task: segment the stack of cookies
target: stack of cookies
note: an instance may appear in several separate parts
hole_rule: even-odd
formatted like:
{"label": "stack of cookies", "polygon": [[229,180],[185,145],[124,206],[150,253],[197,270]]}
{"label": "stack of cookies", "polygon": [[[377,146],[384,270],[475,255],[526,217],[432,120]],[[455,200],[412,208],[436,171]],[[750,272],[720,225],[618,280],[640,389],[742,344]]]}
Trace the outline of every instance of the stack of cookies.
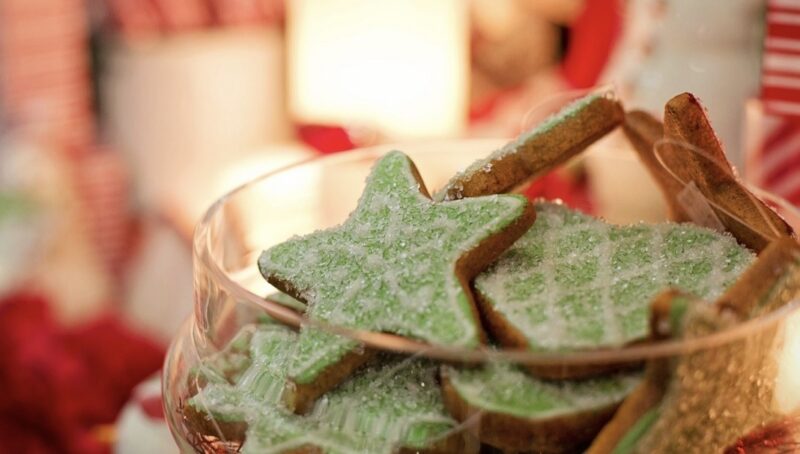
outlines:
{"label": "stack of cookies", "polygon": [[[766,377],[747,389],[724,381],[752,364],[734,360],[735,346],[688,355],[675,360],[594,364],[510,363],[491,352],[514,350],[543,356],[618,349],[668,338],[693,338],[723,330],[782,306],[800,291],[800,250],[787,223],[739,184],[700,105],[691,94],[678,95],[667,104],[664,124],[644,112],[626,112],[610,93],[598,91],[576,101],[525,134],[456,175],[431,197],[409,157],[395,150],[376,161],[357,206],[343,225],[294,238],[264,251],[257,262],[261,273],[280,293],[267,298],[303,314],[310,321],[296,330],[267,317],[243,328],[228,346],[192,372],[198,385],[183,407],[183,419],[204,441],[198,450],[284,453],[519,452],[711,452],[724,448],[758,421],[769,419],[771,410],[757,400],[771,393]],[[620,124],[663,189],[676,223],[615,226],[552,201],[531,201],[513,192],[568,160]],[[491,360],[479,364],[426,358],[378,351],[352,338],[325,329],[325,325],[383,333],[427,345],[463,351],[483,351]],[[728,412],[725,425],[711,424],[703,435],[691,430],[707,418],[706,406],[723,411],[736,390],[736,409],[753,408],[750,412]],[[691,371],[700,370],[723,383],[698,399],[707,383]],[[722,228],[706,228],[708,217]]]}

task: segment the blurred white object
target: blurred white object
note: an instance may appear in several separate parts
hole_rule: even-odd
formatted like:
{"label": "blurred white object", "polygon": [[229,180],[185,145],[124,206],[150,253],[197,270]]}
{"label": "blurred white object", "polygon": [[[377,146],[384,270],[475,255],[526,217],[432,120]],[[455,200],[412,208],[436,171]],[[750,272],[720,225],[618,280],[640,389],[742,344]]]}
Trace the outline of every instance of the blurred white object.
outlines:
{"label": "blurred white object", "polygon": [[117,422],[117,438],[114,450],[115,454],[170,454],[179,452],[166,423],[162,416],[154,406],[161,407],[161,381],[159,372],[136,387],[129,402],[124,407]]}
{"label": "blurred white object", "polygon": [[81,199],[77,193],[72,164],[63,154],[24,140],[17,135],[9,134],[0,139],[0,191],[12,191],[23,196],[36,209],[31,217],[14,216],[0,230],[0,290],[24,282],[27,290],[43,292],[53,303],[53,308],[63,322],[78,322],[106,309],[113,298],[111,280],[91,240]]}
{"label": "blurred white object", "polygon": [[660,222],[667,218],[667,209],[662,193],[644,165],[620,134],[615,133],[594,144],[584,155],[589,177],[590,187],[597,214],[608,221],[617,224],[626,224],[642,221]]}
{"label": "blurred white object", "polygon": [[[193,308],[191,242],[194,225],[211,205],[227,192],[261,175],[315,156],[313,151],[301,145],[288,143],[263,147],[218,169],[207,181],[170,198],[163,207],[166,211],[160,219],[148,218],[143,229],[141,246],[129,266],[125,284],[125,303],[123,309],[126,319],[140,330],[157,339],[168,343]],[[264,217],[268,219],[285,213],[264,212],[259,196],[272,196],[254,193],[251,199],[242,200],[236,205],[243,223],[251,217]],[[273,179],[284,200],[291,201],[293,197],[302,197],[316,192],[319,187],[318,177],[309,174],[305,180],[293,182],[301,185],[309,194],[293,194],[288,190],[279,190],[287,182]],[[271,238],[271,231],[256,232],[263,237],[244,239],[254,244],[268,244],[267,239]]]}
{"label": "blurred white object", "polygon": [[[763,26],[764,2],[760,0],[673,0],[666,2],[662,0],[633,0],[628,21],[632,23],[639,21],[650,23],[651,34],[646,45],[648,53],[632,70],[636,73],[629,76],[633,81],[631,105],[649,110],[661,117],[666,100],[677,94],[688,91],[698,96],[707,108],[714,127],[726,147],[729,160],[738,168],[743,164],[742,128],[746,99],[759,91],[761,34]],[[643,36],[639,28],[630,26],[628,32]],[[654,13],[655,19],[642,17]]]}
{"label": "blurred white object", "polygon": [[195,33],[166,38],[120,43],[111,49],[107,74],[102,81],[110,138],[113,146],[125,154],[132,165],[139,198],[150,208],[157,207],[177,192],[194,190],[207,184],[216,171],[261,145],[287,138],[289,131],[285,110],[283,72],[283,38],[277,29],[255,29]]}
{"label": "blurred white object", "polygon": [[374,128],[393,139],[428,137],[449,137],[461,133],[466,123],[468,87],[468,2],[460,0],[293,0],[288,2],[287,30],[288,68],[291,112],[300,121],[313,123],[355,125]]}
{"label": "blurred white object", "polygon": [[[314,150],[304,145],[292,142],[285,142],[263,146],[243,154],[236,159],[215,169],[206,180],[192,187],[182,187],[166,198],[162,208],[187,240],[191,239],[194,226],[209,207],[218,199],[231,190],[260,176],[298,162],[318,156]],[[307,190],[312,191],[316,188],[315,181],[308,181]],[[257,206],[250,211],[257,212]]]}
{"label": "blurred white object", "polygon": [[783,338],[782,348],[778,354],[778,368],[775,386],[775,400],[773,404],[782,412],[795,412],[800,410],[800,313],[796,312],[790,316],[782,332]]}
{"label": "blurred white object", "polygon": [[192,273],[191,251],[187,241],[175,230],[165,223],[151,220],[143,226],[142,241],[139,251],[130,264],[125,283],[124,303],[121,309],[127,322],[150,337],[166,343],[174,336],[183,320],[190,314],[193,306]]}

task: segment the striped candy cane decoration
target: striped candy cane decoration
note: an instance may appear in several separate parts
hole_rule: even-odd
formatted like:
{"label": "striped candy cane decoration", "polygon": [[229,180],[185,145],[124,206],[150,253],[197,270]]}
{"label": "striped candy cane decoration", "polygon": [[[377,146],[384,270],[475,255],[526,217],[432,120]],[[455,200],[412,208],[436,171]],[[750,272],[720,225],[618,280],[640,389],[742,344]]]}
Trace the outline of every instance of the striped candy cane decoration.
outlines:
{"label": "striped candy cane decoration", "polygon": [[71,150],[80,150],[94,139],[94,118],[91,105],[92,100],[89,77],[88,38],[88,20],[85,0],[0,0],[0,110],[5,121],[28,134],[55,146]]}
{"label": "striped candy cane decoration", "polygon": [[761,86],[761,96],[763,111],[761,128],[762,140],[750,170],[750,177],[757,184],[783,197],[796,204],[800,204],[800,0],[768,0],[766,19],[767,25],[765,36]]}
{"label": "striped candy cane decoration", "polygon": [[129,185],[127,169],[120,155],[110,150],[92,149],[75,162],[75,180],[82,203],[82,207],[89,235],[101,260],[112,277],[120,278],[124,264],[131,250],[131,215],[129,203]]}

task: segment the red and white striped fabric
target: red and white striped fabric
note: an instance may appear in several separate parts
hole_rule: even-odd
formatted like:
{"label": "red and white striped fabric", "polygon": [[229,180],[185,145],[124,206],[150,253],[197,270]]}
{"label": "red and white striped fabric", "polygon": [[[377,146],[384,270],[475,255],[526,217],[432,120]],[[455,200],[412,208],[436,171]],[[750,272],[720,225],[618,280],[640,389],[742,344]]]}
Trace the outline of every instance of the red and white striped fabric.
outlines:
{"label": "red and white striped fabric", "polygon": [[29,140],[37,141],[55,150],[62,151],[71,158],[69,162],[74,172],[73,178],[82,207],[86,233],[110,276],[118,279],[131,248],[131,215],[128,201],[129,183],[127,171],[121,155],[95,147],[95,118],[92,106],[89,60],[87,2],[83,0],[0,0],[0,112],[6,121]]}
{"label": "red and white striped fabric", "polygon": [[91,88],[89,80],[88,37],[88,20],[85,0],[1,0],[0,5],[0,95],[3,118],[14,127],[65,150],[81,150],[94,140],[94,118],[91,105]]}
{"label": "red and white striped fabric", "polygon": [[110,19],[116,30],[126,37],[131,39],[152,34],[172,34],[191,31],[195,29],[247,25],[282,24],[284,16],[284,0],[105,0]]}
{"label": "red and white striped fabric", "polygon": [[761,98],[763,109],[761,128],[762,140],[750,170],[750,176],[755,183],[800,206],[800,0],[769,0],[767,6],[766,24],[761,85]]}
{"label": "red and white striped fabric", "polygon": [[129,182],[127,169],[120,154],[105,149],[93,149],[75,162],[75,181],[82,203],[88,232],[102,261],[113,277],[119,278],[126,260],[131,251],[131,231],[132,221],[129,203]]}

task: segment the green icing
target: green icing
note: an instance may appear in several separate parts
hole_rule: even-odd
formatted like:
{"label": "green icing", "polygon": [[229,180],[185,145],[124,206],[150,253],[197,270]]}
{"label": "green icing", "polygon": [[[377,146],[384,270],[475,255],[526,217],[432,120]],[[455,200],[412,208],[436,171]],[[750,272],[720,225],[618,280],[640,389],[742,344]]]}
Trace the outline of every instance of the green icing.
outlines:
{"label": "green icing", "polygon": [[[275,292],[266,296],[265,299],[300,313],[304,313],[306,309],[305,304],[287,294],[280,292]],[[280,322],[268,314],[264,313],[257,316],[257,322],[264,324],[277,323]]]}
{"label": "green icing", "polygon": [[672,301],[669,310],[669,320],[671,333],[675,334],[675,333],[679,332],[681,325],[686,313],[689,308],[691,301],[687,298],[678,296],[672,299]]}
{"label": "green icing", "polygon": [[[366,187],[356,209],[342,225],[289,240],[263,252],[259,259],[259,268],[264,277],[290,283],[298,292],[298,297],[308,303],[307,313],[310,318],[346,327],[395,333],[432,343],[453,346],[473,347],[479,345],[479,330],[467,295],[455,273],[456,261],[484,240],[504,230],[522,215],[528,203],[523,197],[512,195],[490,196],[437,204],[420,193],[420,186],[414,177],[410,160],[400,152],[390,152],[377,162],[367,180]],[[336,363],[344,354],[357,347],[353,341],[305,327],[300,334],[298,352],[289,366],[291,379],[300,383],[310,383],[326,367]]]}
{"label": "green icing", "polygon": [[638,442],[649,430],[658,418],[659,414],[658,408],[653,408],[645,412],[640,418],[624,435],[612,452],[612,454],[629,454],[633,452]]}
{"label": "green icing", "polygon": [[688,224],[671,224],[614,226],[558,204],[542,202],[536,204],[537,219],[532,228],[487,270],[476,278],[475,287],[488,303],[508,321],[524,334],[532,350],[557,351],[587,348],[618,346],[647,336],[649,307],[652,298],[665,288],[674,286],[706,299],[713,299],[722,293],[754,259],[754,255],[730,236]]}
{"label": "green icing", "polygon": [[472,406],[487,411],[512,415],[531,420],[541,420],[571,415],[615,405],[622,401],[641,380],[641,374],[637,372],[615,374],[587,380],[575,381],[564,380],[556,381],[548,381],[535,378],[522,371],[519,367],[505,363],[497,363],[478,368],[460,368],[446,367],[445,372],[457,393]]}
{"label": "green icing", "polygon": [[[208,375],[214,374],[226,376],[226,380],[210,380],[210,384],[199,394],[192,399],[191,403],[199,408],[209,408],[208,413],[225,420],[231,419],[241,420],[241,415],[225,416],[229,411],[216,411],[227,408],[226,403],[240,411],[247,402],[258,402],[276,405],[282,402],[282,395],[285,384],[286,365],[293,354],[297,334],[289,328],[275,324],[251,325],[240,331],[223,351],[205,362],[203,371]],[[235,373],[228,372],[236,366],[240,366]]]}
{"label": "green icing", "polygon": [[[764,364],[774,360],[767,352],[774,339],[770,329],[720,346],[689,353],[670,359],[669,380],[666,393],[661,401],[642,415],[627,431],[612,453],[627,454],[662,452],[720,452],[748,429],[768,419],[772,402],[772,370]],[[687,304],[686,299],[678,298],[670,309],[667,320],[674,339],[694,339],[726,331],[742,321],[730,313],[710,304],[702,303]]]}
{"label": "green icing", "polygon": [[319,447],[324,453],[388,453],[398,446],[416,449],[425,447],[454,428],[456,422],[447,415],[436,379],[436,366],[431,363],[411,359],[383,358],[378,365],[366,368],[320,399],[307,416],[296,415],[284,408],[281,403],[288,365],[295,349],[297,334],[287,328],[276,325],[257,326],[256,331],[248,335],[251,340],[249,348],[251,363],[231,382],[210,383],[189,401],[190,405],[220,421],[248,423],[242,452],[281,452],[307,445]]}
{"label": "green icing", "polygon": [[[685,353],[669,360],[668,385],[662,400],[654,407],[657,417],[646,414],[630,428],[614,453],[693,452],[721,452],[750,430],[786,414],[775,405],[779,398],[781,333],[786,328],[785,323],[753,330],[743,337],[733,339],[723,344]],[[669,313],[670,330],[676,340],[698,339],[728,330],[744,321],[778,308],[794,300],[800,291],[800,269],[796,262],[779,276],[775,275],[768,277],[776,282],[757,299],[751,313],[742,317],[717,305],[677,302],[678,307],[673,306]]]}
{"label": "green icing", "polygon": [[197,366],[192,371],[192,375],[206,382],[215,383],[228,383],[234,381],[242,371],[250,365],[250,359],[249,348],[253,332],[257,327],[254,325],[247,325],[241,329],[229,342],[227,346],[219,352],[208,356]]}

